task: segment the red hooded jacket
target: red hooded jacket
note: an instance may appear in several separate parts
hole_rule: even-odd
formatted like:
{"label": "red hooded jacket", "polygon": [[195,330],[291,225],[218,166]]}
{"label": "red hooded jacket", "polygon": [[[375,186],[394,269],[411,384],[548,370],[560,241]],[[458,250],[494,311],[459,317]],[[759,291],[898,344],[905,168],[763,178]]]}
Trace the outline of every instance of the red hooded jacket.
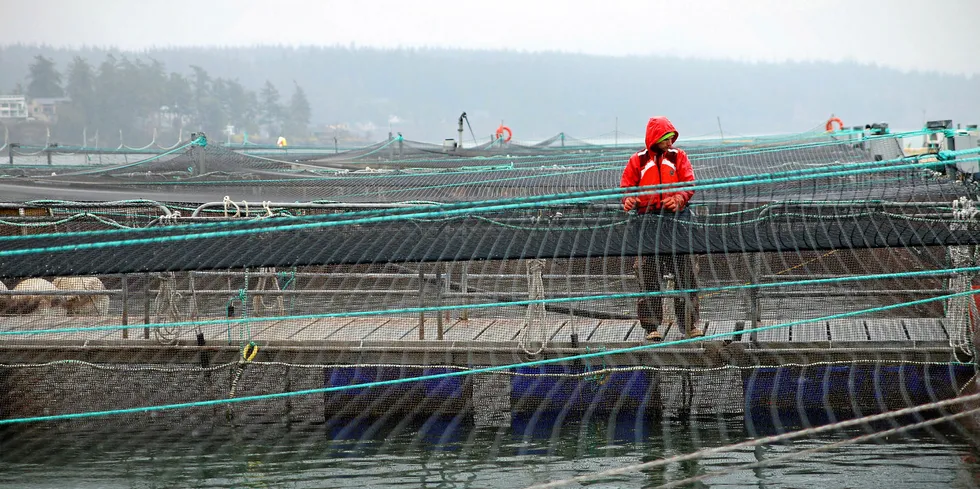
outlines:
{"label": "red hooded jacket", "polygon": [[[695,178],[692,166],[686,154],[682,149],[672,148],[664,153],[654,152],[648,149],[667,133],[674,132],[671,143],[677,141],[678,133],[674,126],[666,117],[660,116],[649,119],[645,135],[646,149],[631,156],[624,170],[620,187],[632,187],[665,184],[680,182],[693,182]],[[665,191],[655,191],[639,195],[639,204],[636,208],[638,213],[660,212],[662,198],[669,195],[681,195],[686,205],[694,195],[693,189],[675,192]]]}

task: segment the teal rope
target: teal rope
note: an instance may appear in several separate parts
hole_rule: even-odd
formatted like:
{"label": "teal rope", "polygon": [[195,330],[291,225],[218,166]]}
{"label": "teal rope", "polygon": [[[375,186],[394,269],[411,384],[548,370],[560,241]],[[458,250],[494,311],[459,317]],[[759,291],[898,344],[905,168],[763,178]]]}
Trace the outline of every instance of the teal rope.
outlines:
{"label": "teal rope", "polygon": [[[520,306],[542,304],[650,297],[685,294],[720,292],[749,289],[757,289],[826,284],[831,283],[864,281],[925,276],[949,273],[967,273],[980,271],[980,266],[974,266],[937,270],[925,270],[854,276],[753,284],[745,284],[666,291],[639,292],[544,299],[531,299],[518,301],[440,306],[414,307],[372,311],[358,311],[290,316],[272,316],[262,319],[267,321],[297,319],[313,319],[339,317],[345,318],[371,316],[405,314],[465,309],[478,309],[509,306]],[[219,319],[215,320],[189,321],[167,323],[128,325],[114,325],[72,328],[61,328],[37,330],[14,330],[0,331],[0,337],[7,336],[59,333],[75,333],[118,330],[165,326],[173,328],[202,326],[220,324],[236,324],[250,321],[250,319]],[[973,292],[980,293],[980,288]]]}
{"label": "teal rope", "polygon": [[[636,352],[730,337],[734,334],[727,332],[671,341],[554,358],[537,360],[513,364],[473,369],[355,384],[233,398],[139,407],[111,410],[6,419],[0,419],[0,425],[9,424],[74,419],[175,409],[218,405],[228,403],[267,400],[289,397],[385,386],[487,373],[595,358],[611,355]],[[980,293],[980,290],[972,290],[937,297],[842,313],[811,319],[801,320],[743,330],[741,334],[749,334],[821,321],[826,321],[881,311],[911,306]],[[949,362],[958,365],[973,365],[959,362]]]}
{"label": "teal rope", "polygon": [[108,171],[115,171],[145,164],[156,160],[168,155],[185,149],[193,145],[204,147],[206,146],[206,140],[203,136],[198,138],[183,145],[149,158],[135,162],[131,164],[107,168],[104,166],[91,170],[71,173],[71,175],[83,175],[95,173],[100,173]]}

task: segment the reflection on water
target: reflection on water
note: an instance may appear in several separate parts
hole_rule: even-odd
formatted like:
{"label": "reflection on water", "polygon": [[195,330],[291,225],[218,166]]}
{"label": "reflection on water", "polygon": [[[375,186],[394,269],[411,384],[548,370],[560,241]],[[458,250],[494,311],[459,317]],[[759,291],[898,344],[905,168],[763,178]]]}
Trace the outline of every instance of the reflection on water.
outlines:
{"label": "reflection on water", "polygon": [[[553,416],[537,414],[526,417],[515,416],[507,427],[475,427],[468,416],[334,422],[323,425],[256,425],[234,428],[218,424],[215,428],[159,432],[112,427],[111,421],[98,432],[73,432],[51,425],[21,426],[3,431],[0,443],[0,488],[90,488],[237,487],[278,488],[373,487],[508,488],[573,477],[741,441],[750,436],[740,418],[714,418],[686,421],[625,418],[556,422]],[[969,437],[951,425],[869,443],[838,448],[801,459],[711,479],[695,487],[867,487],[872,488],[977,487],[980,467]],[[648,487],[827,444],[864,433],[858,428],[797,442],[729,452],[702,459],[634,472],[591,483],[588,487]]]}

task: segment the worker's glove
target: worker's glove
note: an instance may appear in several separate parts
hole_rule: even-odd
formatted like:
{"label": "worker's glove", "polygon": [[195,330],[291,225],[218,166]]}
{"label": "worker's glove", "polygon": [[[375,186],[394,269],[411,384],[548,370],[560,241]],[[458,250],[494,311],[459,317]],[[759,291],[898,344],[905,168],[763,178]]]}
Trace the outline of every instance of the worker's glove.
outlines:
{"label": "worker's glove", "polygon": [[639,205],[639,198],[634,196],[630,196],[623,199],[623,208],[625,212],[629,212],[635,208]]}

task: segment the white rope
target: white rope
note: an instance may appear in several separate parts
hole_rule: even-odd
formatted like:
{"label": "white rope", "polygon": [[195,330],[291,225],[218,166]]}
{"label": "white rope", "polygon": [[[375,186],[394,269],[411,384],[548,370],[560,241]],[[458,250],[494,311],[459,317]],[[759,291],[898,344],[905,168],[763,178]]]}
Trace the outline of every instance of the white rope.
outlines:
{"label": "white rope", "polygon": [[[161,316],[166,315],[170,322],[180,322],[182,314],[179,308],[179,303],[182,298],[182,294],[177,290],[176,279],[174,272],[159,273],[160,285],[155,300],[155,308],[156,314],[154,322],[160,324]],[[178,341],[181,331],[181,327],[170,327],[162,325],[154,329],[156,337],[161,343],[170,345],[174,344]]]}
{"label": "white rope", "polygon": [[[522,327],[519,345],[525,354],[532,356],[538,355],[546,348],[547,340],[543,326],[545,317],[545,310],[543,302],[527,306],[526,319]],[[545,296],[545,292],[542,277],[542,271],[545,265],[545,259],[531,259],[526,264],[527,268],[528,290],[529,300],[542,300]],[[531,351],[529,346],[532,329],[539,332],[541,344],[537,350]]]}
{"label": "white rope", "polygon": [[[271,306],[266,304],[264,298],[264,294],[259,294],[253,304],[253,309],[257,316],[264,316],[266,312],[272,311],[280,316],[285,315],[284,306],[284,300],[282,295],[275,295],[275,302]],[[260,274],[255,290],[272,290],[281,291],[275,267],[263,267],[258,270]],[[268,279],[272,279],[272,286],[268,289],[265,288]]]}
{"label": "white rope", "polygon": [[223,201],[224,213],[224,217],[229,217],[228,212],[230,206],[234,206],[235,210],[235,214],[231,217],[240,217],[240,208],[235,202],[231,200],[229,196],[224,196]]}

